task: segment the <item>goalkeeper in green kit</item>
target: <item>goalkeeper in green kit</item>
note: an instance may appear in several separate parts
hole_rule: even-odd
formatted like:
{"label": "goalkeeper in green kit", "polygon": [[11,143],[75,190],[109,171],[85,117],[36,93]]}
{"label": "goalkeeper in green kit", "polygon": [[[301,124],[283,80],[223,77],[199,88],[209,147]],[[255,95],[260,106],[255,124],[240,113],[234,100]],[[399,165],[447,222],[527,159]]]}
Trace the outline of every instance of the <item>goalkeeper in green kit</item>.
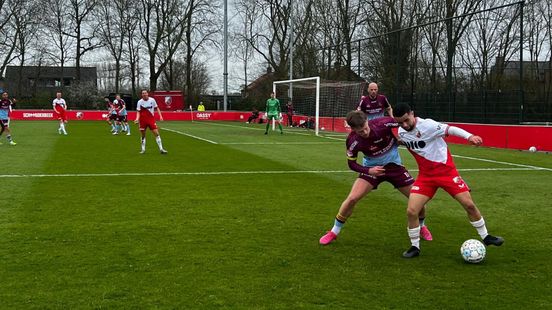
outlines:
{"label": "goalkeeper in green kit", "polygon": [[275,97],[275,93],[271,92],[270,96],[272,97],[267,100],[266,107],[266,118],[267,122],[266,126],[265,135],[269,134],[268,133],[269,128],[270,124],[270,120],[274,119],[278,122],[279,130],[280,128],[280,133],[283,134],[283,129],[281,123],[282,119],[281,114],[280,101],[276,98]]}

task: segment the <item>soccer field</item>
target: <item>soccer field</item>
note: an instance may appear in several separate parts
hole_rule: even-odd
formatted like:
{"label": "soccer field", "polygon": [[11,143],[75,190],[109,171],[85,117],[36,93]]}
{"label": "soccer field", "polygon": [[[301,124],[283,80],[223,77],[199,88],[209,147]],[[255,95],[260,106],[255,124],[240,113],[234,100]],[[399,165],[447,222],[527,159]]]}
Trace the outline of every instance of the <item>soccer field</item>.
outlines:
{"label": "soccer field", "polygon": [[[336,242],[323,248],[317,241],[331,226],[340,204],[347,195],[357,175],[347,169],[343,134],[316,136],[299,128],[263,135],[264,127],[239,123],[193,122],[162,122],[160,132],[169,155],[160,155],[149,131],[146,154],[139,155],[139,134],[135,124],[131,136],[112,136],[105,122],[69,122],[67,136],[58,135],[56,121],[12,122],[16,146],[0,145],[2,164],[0,198],[0,309],[55,308],[175,308],[290,309],[301,308],[356,309],[535,309],[552,307],[550,262],[552,205],[552,154],[451,145],[455,161],[487,223],[490,233],[506,238],[503,247],[488,247],[485,262],[476,265],[464,263],[458,250],[464,240],[479,237],[460,206],[442,190],[430,204],[426,220],[435,240],[422,242],[421,257],[408,260],[400,256],[410,245],[406,230],[406,200],[386,182],[360,202]],[[416,164],[407,150],[400,150],[405,166],[416,175]]]}

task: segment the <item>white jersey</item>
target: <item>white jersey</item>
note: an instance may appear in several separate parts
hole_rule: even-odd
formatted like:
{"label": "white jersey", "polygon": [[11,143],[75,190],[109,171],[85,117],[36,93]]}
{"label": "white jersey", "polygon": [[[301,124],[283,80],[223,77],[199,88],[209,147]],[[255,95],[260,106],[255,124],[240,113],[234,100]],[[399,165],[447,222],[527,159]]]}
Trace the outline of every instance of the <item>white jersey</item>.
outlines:
{"label": "white jersey", "polygon": [[158,107],[156,101],[151,97],[149,97],[148,100],[146,100],[140,99],[137,104],[137,109],[136,109],[142,116],[145,111],[149,111],[153,117],[155,109],[156,108]]}
{"label": "white jersey", "polygon": [[399,127],[398,135],[410,152],[414,155],[419,167],[420,175],[432,176],[439,175],[443,176],[448,175],[452,172],[456,172],[456,168],[453,161],[447,144],[443,138],[448,135],[449,125],[440,123],[430,119],[424,119],[417,117],[415,127],[411,131],[407,131]]}
{"label": "white jersey", "polygon": [[63,98],[57,99],[59,98],[55,98],[52,103],[54,108],[59,105],[60,106],[64,109],[66,109],[66,103],[64,99]]}

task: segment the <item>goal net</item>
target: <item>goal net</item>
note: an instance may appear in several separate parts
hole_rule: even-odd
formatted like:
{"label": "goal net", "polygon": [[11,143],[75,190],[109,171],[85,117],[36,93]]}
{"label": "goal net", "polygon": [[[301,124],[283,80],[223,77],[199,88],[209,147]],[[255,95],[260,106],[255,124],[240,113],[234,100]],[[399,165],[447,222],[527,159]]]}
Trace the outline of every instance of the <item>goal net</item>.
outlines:
{"label": "goal net", "polygon": [[[366,87],[366,82],[336,81],[332,81],[322,80],[318,77],[305,78],[273,82],[273,90],[280,101],[284,118],[284,124],[296,126],[314,130],[315,134],[318,135],[320,130],[333,131],[340,131],[344,126],[344,118],[349,111],[356,109]],[[291,100],[294,111],[292,124],[289,124],[286,115],[286,106]]]}

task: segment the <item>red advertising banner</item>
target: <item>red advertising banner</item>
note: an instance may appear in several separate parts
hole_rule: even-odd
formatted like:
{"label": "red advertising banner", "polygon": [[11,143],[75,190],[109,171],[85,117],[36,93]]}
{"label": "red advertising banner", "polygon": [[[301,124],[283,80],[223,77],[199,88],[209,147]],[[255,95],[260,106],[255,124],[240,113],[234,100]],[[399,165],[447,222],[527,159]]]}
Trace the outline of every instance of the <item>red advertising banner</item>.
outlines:
{"label": "red advertising banner", "polygon": [[[491,125],[483,124],[449,123],[466,130],[471,133],[481,136],[484,142],[484,146],[503,148],[526,150],[532,146],[536,147],[538,151],[552,151],[552,127],[540,126],[510,125]],[[251,112],[228,112],[214,111],[196,112],[184,111],[180,112],[168,111],[163,111],[164,120],[171,121],[236,121],[245,122],[251,114]],[[53,110],[14,110],[10,116],[12,120],[52,120],[56,119]],[[108,116],[107,111],[82,111],[68,110],[67,116],[69,120],[105,120]],[[326,118],[320,118],[320,131],[348,132],[351,130],[346,126],[344,118]],[[455,137],[448,137],[447,140],[452,143],[466,144],[468,141]],[[297,115],[293,117],[294,123],[305,123],[306,117]],[[136,115],[136,111],[129,111],[128,116],[129,121],[135,120]],[[158,115],[156,112],[156,117],[158,120]]]}

